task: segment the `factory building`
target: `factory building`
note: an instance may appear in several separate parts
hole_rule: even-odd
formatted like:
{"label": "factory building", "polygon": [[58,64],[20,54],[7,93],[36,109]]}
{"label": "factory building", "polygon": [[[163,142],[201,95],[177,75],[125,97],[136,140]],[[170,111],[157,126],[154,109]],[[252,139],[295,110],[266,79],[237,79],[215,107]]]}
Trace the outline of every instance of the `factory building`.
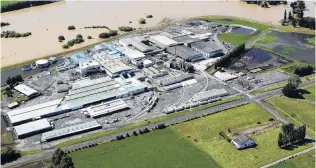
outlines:
{"label": "factory building", "polygon": [[183,45],[176,45],[178,46],[167,47],[166,51],[171,54],[175,55],[181,58],[186,61],[190,62],[194,62],[196,61],[205,59],[203,55],[200,53],[196,51],[195,51],[188,47]]}
{"label": "factory building", "polygon": [[87,58],[85,54],[81,53],[77,54],[75,54],[70,57],[71,62],[74,64],[79,64],[79,62],[84,62]]}
{"label": "factory building", "polygon": [[140,60],[142,59],[146,56],[141,52],[127,47],[125,47],[123,53],[125,56],[129,58],[134,65],[140,65],[142,61]]}
{"label": "factory building", "polygon": [[150,77],[148,78],[152,78],[154,79],[162,76],[167,75],[167,71],[160,71],[153,67],[149,67],[147,68],[143,68],[142,70],[146,76]]}
{"label": "factory building", "polygon": [[86,61],[82,62],[79,62],[79,71],[81,75],[84,75],[89,73],[96,72],[100,71],[100,64],[96,61]]}
{"label": "factory building", "polygon": [[92,121],[76,125],[59,129],[56,129],[42,134],[41,141],[43,142],[50,141],[73,135],[90,131],[102,128],[102,127],[96,120]]}
{"label": "factory building", "polygon": [[174,37],[173,40],[178,41],[176,42],[181,43],[188,47],[190,47],[192,43],[197,42],[202,40],[198,38],[193,38],[187,35],[182,36]]}
{"label": "factory building", "polygon": [[42,133],[42,132],[52,130],[52,126],[51,126],[49,121],[47,120],[49,119],[42,119],[38,120],[24,124],[20,125],[14,127],[14,130],[16,134],[19,139],[24,138],[37,134]]}
{"label": "factory building", "polygon": [[59,114],[64,111],[60,111],[56,109],[62,100],[63,99],[58,99],[56,100],[50,101],[32,106],[27,107],[14,110],[11,111],[7,113],[9,119],[12,125],[17,125],[31,121],[37,119],[48,117]]}
{"label": "factory building", "polygon": [[122,52],[122,51],[118,49],[115,45],[108,43],[105,42],[101,44],[105,47],[106,50],[104,51],[110,55],[121,54]]}
{"label": "factory building", "polygon": [[16,86],[15,85],[14,89],[23,94],[29,98],[31,98],[37,96],[39,94],[38,91],[37,91],[34,89],[28,86],[23,84],[20,84]]}
{"label": "factory building", "polygon": [[208,91],[202,92],[201,92],[193,96],[192,99],[194,101],[205,101],[211,99],[213,99],[229,95],[227,91],[224,89],[213,89]]}
{"label": "factory building", "polygon": [[178,44],[178,42],[172,39],[165,36],[159,35],[154,35],[149,37],[149,41],[157,45],[158,47],[163,49],[167,47],[173,46]]}
{"label": "factory building", "polygon": [[[139,81],[134,81],[131,79],[127,79],[119,82],[112,79],[108,77],[105,77],[92,80],[88,78],[86,79],[80,80],[74,83],[72,89],[68,93],[64,100],[58,108],[58,110],[68,110],[72,109],[72,110],[81,108],[87,105],[92,104],[103,101],[121,98],[125,96],[142,93],[142,92],[146,91],[146,86]],[[115,79],[119,80],[120,78]]]}
{"label": "factory building", "polygon": [[211,58],[209,57],[214,57],[219,55],[223,55],[224,54],[223,49],[218,46],[215,42],[209,41],[202,41],[200,42],[196,42],[191,44],[191,48],[196,51],[201,53],[206,57]]}
{"label": "factory building", "polygon": [[121,99],[116,99],[116,100],[105,102],[104,102],[100,104],[89,107],[86,109],[89,116],[93,118],[94,118],[106,115],[110,115],[116,112],[121,111],[127,109],[129,109],[129,106]]}
{"label": "factory building", "polygon": [[125,64],[119,59],[112,56],[108,55],[104,53],[99,53],[92,56],[94,60],[98,62],[100,65],[100,69],[106,71],[107,74],[111,77],[119,77],[121,73],[125,73],[131,71],[132,69],[131,67]]}
{"label": "factory building", "polygon": [[119,44],[120,44],[125,47],[132,47],[143,53],[145,53],[150,52],[155,50],[155,48],[154,47],[147,44],[145,43],[148,43],[148,39],[147,39],[143,36],[135,36],[137,37],[124,38],[119,40]]}
{"label": "factory building", "polygon": [[193,77],[192,75],[188,74],[184,74],[182,75],[174,76],[158,80],[157,83],[162,86],[166,86],[181,82],[185,80],[192,79]]}

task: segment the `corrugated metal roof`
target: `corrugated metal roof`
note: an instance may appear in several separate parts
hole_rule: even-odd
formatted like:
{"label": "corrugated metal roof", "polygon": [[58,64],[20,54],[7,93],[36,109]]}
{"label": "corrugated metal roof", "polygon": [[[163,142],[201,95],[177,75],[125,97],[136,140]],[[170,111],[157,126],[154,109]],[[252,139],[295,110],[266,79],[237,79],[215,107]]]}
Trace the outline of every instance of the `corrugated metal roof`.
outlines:
{"label": "corrugated metal roof", "polygon": [[203,51],[208,53],[220,50],[221,50],[223,49],[219,47],[215,42],[207,41],[203,41],[199,42],[195,42],[191,44],[192,49],[193,48],[197,48]]}
{"label": "corrugated metal roof", "polygon": [[42,138],[41,136],[42,141],[50,140],[51,139],[56,138],[70,134],[76,133],[79,132],[90,129],[95,128],[101,127],[101,126],[98,122],[94,120],[94,121],[84,123],[73,126],[68,127],[59,129],[56,129],[42,134]]}
{"label": "corrugated metal roof", "polygon": [[22,93],[27,96],[30,96],[34,94],[35,94],[39,93],[34,89],[30,87],[23,84],[20,84],[16,86],[15,85],[14,89]]}
{"label": "corrugated metal roof", "polygon": [[28,107],[14,110],[10,111],[7,113],[10,120],[12,124],[27,120],[43,116],[51,114],[49,113],[54,113],[56,112],[56,108],[60,103],[62,100],[63,99],[58,99],[56,100],[55,100],[43,103]]}
{"label": "corrugated metal roof", "polygon": [[228,94],[228,93],[225,89],[221,88],[223,89],[213,89],[208,91],[202,92],[199,93],[194,95],[192,98],[194,101],[202,101],[206,100],[210,98],[213,98],[218,96],[222,96]]}
{"label": "corrugated metal roof", "polygon": [[175,54],[185,60],[187,60],[189,57],[194,56],[202,55],[201,53],[197,52],[190,48],[183,45],[178,46],[168,47],[167,46],[167,50],[165,50],[171,54],[174,54],[175,56]]}
{"label": "corrugated metal roof", "polygon": [[48,120],[49,119],[40,119],[42,120],[38,120],[24,124],[17,126],[14,127],[15,131],[18,136],[23,136],[23,135],[38,131],[44,130],[47,129],[52,128]]}
{"label": "corrugated metal roof", "polygon": [[119,110],[125,109],[129,107],[122,99],[118,99],[116,100],[105,102],[101,104],[97,105],[87,108],[87,110],[90,116],[92,117],[96,117],[102,115],[108,114]]}

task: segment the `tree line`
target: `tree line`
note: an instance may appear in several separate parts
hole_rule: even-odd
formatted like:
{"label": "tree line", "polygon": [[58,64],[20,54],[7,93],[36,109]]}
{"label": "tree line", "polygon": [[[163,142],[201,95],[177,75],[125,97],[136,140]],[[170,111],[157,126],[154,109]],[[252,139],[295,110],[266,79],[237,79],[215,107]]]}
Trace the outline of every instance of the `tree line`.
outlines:
{"label": "tree line", "polygon": [[296,75],[294,76],[293,76],[288,79],[288,83],[282,88],[282,92],[284,95],[284,96],[293,98],[297,98],[301,96],[299,92],[299,91],[298,87],[301,82],[301,81],[297,75]]}
{"label": "tree line", "polygon": [[219,59],[219,60],[214,63],[215,69],[217,69],[219,67],[225,67],[231,64],[231,62],[235,60],[235,59],[240,57],[244,54],[246,49],[245,47],[245,43],[244,43],[240,45],[235,48],[230,52],[224,56]]}
{"label": "tree line", "polygon": [[10,25],[10,23],[6,22],[1,22],[1,27]]}
{"label": "tree line", "polygon": [[86,28],[84,29],[95,28],[101,28],[110,29],[106,26],[87,26],[83,28]]}
{"label": "tree line", "polygon": [[308,66],[297,67],[295,68],[294,73],[295,74],[301,77],[304,76],[309,75],[314,73],[314,68],[310,65],[306,65]]}
{"label": "tree line", "polygon": [[27,37],[33,34],[30,32],[22,33],[18,33],[14,31],[9,31],[9,30],[7,31],[3,31],[1,34],[1,38],[16,38],[23,37]]}
{"label": "tree line", "polygon": [[122,26],[118,28],[119,31],[128,32],[135,30],[131,27],[127,26]]}
{"label": "tree line", "polygon": [[280,133],[279,132],[278,142],[278,146],[281,148],[285,148],[294,144],[302,141],[305,140],[306,131],[306,127],[307,126],[303,125],[297,128],[295,128],[294,124],[290,123],[288,124],[284,124]]}
{"label": "tree line", "polygon": [[[83,36],[80,34],[78,34],[75,39],[70,40],[67,42],[68,43],[61,46],[66,49],[74,45],[75,44],[79,44],[83,42],[84,42]],[[63,39],[63,38],[59,36],[61,38],[57,38],[60,40],[61,39]]]}
{"label": "tree line", "polygon": [[101,33],[99,34],[99,38],[103,38],[102,39],[106,38],[110,38],[110,37],[118,35],[118,31],[116,30],[111,30],[107,33],[108,32]]}
{"label": "tree line", "polygon": [[4,5],[1,5],[1,13],[17,10],[25,8],[28,8],[34,6],[39,6],[48,4],[60,1],[58,0],[54,1],[17,1],[13,3]]}

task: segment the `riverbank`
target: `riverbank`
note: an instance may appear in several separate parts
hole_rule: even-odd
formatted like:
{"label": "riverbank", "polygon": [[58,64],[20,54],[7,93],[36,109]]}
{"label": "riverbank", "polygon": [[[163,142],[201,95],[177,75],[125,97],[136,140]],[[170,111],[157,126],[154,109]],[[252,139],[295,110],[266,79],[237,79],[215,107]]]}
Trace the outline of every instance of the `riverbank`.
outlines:
{"label": "riverbank", "polygon": [[[249,21],[263,23],[272,26],[278,25],[279,18],[275,16],[283,16],[284,9],[289,8],[286,6],[274,6],[268,9],[260,7],[256,5],[250,5],[240,2],[155,2],[150,2],[78,2],[58,2],[53,4],[10,12],[2,14],[2,20],[12,24],[2,29],[4,30],[27,31],[32,32],[32,36],[21,39],[2,39],[1,66],[1,71],[14,67],[28,63],[41,58],[46,58],[52,56],[59,56],[89,48],[96,44],[105,41],[98,38],[98,34],[107,30],[101,29],[84,29],[85,26],[98,25],[105,25],[111,29],[116,29],[120,26],[129,26],[137,28],[145,28],[152,27],[160,23],[162,19],[169,18],[175,20],[179,20],[206,15],[229,15],[225,18],[237,17],[244,18]],[[73,39],[78,34],[82,34],[86,42],[74,46],[69,49],[63,49],[62,44],[66,43],[69,39]],[[146,14],[152,14],[153,18],[147,20],[147,25],[138,25],[139,18],[145,17]],[[59,43],[57,37],[62,34],[66,38],[65,42]],[[68,25],[74,25],[77,29],[73,31],[67,30]],[[288,31],[297,31],[308,32],[308,30],[300,29],[295,30],[285,30]],[[85,38],[90,34],[94,39],[89,40]],[[91,13],[81,12],[89,9],[93,9]],[[177,13],[173,12],[177,9]],[[59,13],[58,17],[55,13]]]}

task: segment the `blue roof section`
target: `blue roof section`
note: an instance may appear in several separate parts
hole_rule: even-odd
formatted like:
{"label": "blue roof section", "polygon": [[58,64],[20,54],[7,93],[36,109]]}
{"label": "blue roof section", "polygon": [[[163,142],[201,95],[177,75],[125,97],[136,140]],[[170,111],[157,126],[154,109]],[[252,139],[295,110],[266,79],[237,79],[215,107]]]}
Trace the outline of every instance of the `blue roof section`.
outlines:
{"label": "blue roof section", "polygon": [[78,53],[80,54],[75,54],[71,56],[71,60],[76,63],[83,62],[87,59],[86,55],[82,53]]}
{"label": "blue roof section", "polygon": [[[110,50],[111,53],[112,51],[114,55],[115,54],[123,52],[121,51],[115,47],[116,46],[109,43],[104,42],[104,43],[101,44],[106,47],[106,48]],[[116,52],[113,52],[114,50]]]}

